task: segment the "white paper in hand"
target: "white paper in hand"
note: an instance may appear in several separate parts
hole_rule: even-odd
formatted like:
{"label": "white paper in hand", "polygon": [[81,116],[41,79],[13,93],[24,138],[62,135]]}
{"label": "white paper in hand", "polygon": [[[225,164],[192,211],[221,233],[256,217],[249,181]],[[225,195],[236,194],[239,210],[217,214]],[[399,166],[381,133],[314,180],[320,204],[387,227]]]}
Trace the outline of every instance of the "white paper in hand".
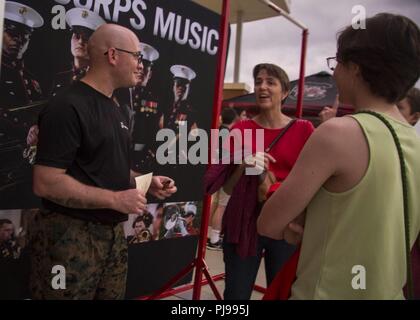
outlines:
{"label": "white paper in hand", "polygon": [[136,184],[136,189],[137,189],[143,192],[146,194],[150,186],[152,180],[153,174],[152,172],[147,174],[139,176],[135,178]]}

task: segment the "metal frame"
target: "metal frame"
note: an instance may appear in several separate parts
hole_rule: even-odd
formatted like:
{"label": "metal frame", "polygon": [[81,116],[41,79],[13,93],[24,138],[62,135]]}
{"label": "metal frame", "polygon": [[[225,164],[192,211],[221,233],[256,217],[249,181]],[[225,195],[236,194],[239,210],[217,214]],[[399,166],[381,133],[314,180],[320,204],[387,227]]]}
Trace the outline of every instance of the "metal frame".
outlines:
{"label": "metal frame", "polygon": [[289,15],[289,14],[272,2],[268,0],[259,0],[271,8],[275,11],[280,15],[284,17],[302,30],[301,54],[300,63],[300,68],[298,90],[298,95],[296,111],[296,117],[300,118],[302,117],[304,85],[305,77],[305,66],[307,46],[307,42],[309,31],[307,27],[303,24]]}
{"label": "metal frame", "polygon": [[[209,272],[205,260],[205,255],[207,239],[207,232],[210,216],[211,197],[205,194],[203,204],[203,211],[197,257],[186,267],[174,277],[165,285],[160,290],[144,299],[149,300],[164,296],[167,296],[165,292],[181,279],[191,272],[195,267],[195,274],[193,288],[193,300],[200,300],[203,273],[211,287],[216,298],[220,301],[222,298],[215,285],[214,281]],[[225,71],[227,52],[227,46],[230,6],[230,0],[223,0],[223,5],[220,29],[221,33],[219,42],[218,61],[214,96],[213,115],[211,128],[218,128],[218,119],[221,109],[223,93],[223,88]],[[171,289],[172,294],[191,289],[190,284],[179,289]],[[209,152],[209,157],[211,156],[211,152]]]}
{"label": "metal frame", "polygon": [[[149,300],[167,297],[182,292],[193,289],[192,300],[199,300],[201,295],[201,286],[209,284],[216,298],[221,301],[222,297],[215,285],[215,281],[223,280],[225,275],[224,273],[213,276],[210,275],[205,259],[208,227],[210,216],[211,197],[205,194],[203,204],[203,210],[199,241],[197,257],[158,291],[151,295],[137,298],[143,300]],[[223,95],[223,89],[227,52],[227,43],[230,8],[230,0],[223,0],[223,5],[220,29],[221,33],[220,37],[218,57],[218,65],[217,70],[214,96],[213,115],[211,128],[214,129],[218,127],[218,121],[222,105]],[[293,18],[282,9],[270,1],[266,0],[260,0],[281,15],[303,30],[302,37],[299,86],[296,113],[296,117],[300,118],[302,115],[303,91],[304,85],[305,65],[308,30],[305,26]],[[176,288],[172,289],[173,285],[190,273],[195,268],[194,283]],[[258,285],[254,285],[254,290],[265,293],[266,289]],[[211,141],[210,151],[213,150],[213,144],[218,141]],[[207,279],[203,281],[203,273]],[[209,157],[213,154],[209,151]]]}

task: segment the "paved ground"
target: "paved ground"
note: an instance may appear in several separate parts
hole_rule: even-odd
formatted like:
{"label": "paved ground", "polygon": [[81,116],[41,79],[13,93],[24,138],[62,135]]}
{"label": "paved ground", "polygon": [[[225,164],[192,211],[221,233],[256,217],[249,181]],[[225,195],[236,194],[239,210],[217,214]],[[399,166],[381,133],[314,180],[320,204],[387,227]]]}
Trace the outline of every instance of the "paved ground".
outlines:
{"label": "paved ground", "polygon": [[[224,267],[222,251],[207,250],[205,260],[209,268],[209,271],[212,276],[220,274],[224,272]],[[165,300],[192,300],[192,288],[191,290],[183,292],[173,296],[165,298]],[[215,297],[209,285],[202,286],[201,297],[202,300],[215,300]],[[262,261],[257,277],[256,284],[266,288],[264,266]],[[224,280],[220,280],[216,282],[216,286],[223,297],[224,284]],[[251,299],[254,300],[259,300],[262,298],[262,294],[254,290]]]}

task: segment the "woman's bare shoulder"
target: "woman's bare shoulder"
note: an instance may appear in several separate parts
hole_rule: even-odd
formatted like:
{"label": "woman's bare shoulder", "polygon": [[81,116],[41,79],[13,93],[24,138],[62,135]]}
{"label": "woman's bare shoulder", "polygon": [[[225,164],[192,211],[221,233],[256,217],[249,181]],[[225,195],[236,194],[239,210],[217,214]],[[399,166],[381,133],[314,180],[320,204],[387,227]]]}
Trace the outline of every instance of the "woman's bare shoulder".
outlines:
{"label": "woman's bare shoulder", "polygon": [[333,118],[323,123],[319,126],[316,129],[307,142],[311,142],[314,146],[318,146],[315,149],[337,155],[342,153],[346,153],[348,149],[356,148],[358,146],[365,143],[364,133],[358,123],[354,118],[345,116],[346,117],[341,117]]}
{"label": "woman's bare shoulder", "polygon": [[342,135],[346,135],[358,132],[362,132],[361,128],[356,119],[350,116],[346,116],[342,117],[338,117],[330,119],[319,126],[316,130],[316,132],[329,135],[332,134],[340,136]]}

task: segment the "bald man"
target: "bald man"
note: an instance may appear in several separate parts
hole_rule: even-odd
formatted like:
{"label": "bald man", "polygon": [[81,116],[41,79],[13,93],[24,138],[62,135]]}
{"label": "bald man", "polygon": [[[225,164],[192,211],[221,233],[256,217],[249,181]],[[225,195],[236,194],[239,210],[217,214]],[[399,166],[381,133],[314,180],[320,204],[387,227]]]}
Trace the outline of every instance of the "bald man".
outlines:
{"label": "bald man", "polygon": [[[146,207],[146,197],[142,191],[135,189],[134,176],[130,170],[130,140],[127,119],[124,112],[115,102],[113,95],[114,89],[134,86],[143,70],[138,37],[131,31],[118,25],[106,24],[98,28],[89,39],[88,48],[91,64],[86,76],[52,98],[39,118],[40,131],[37,157],[33,173],[33,187],[35,194],[41,197],[44,207],[35,218],[33,223],[31,288],[34,299],[119,299],[124,298],[127,267],[127,246],[121,223],[127,220],[127,214],[140,214]],[[149,193],[161,199],[168,197],[177,191],[173,181],[169,177],[153,177]],[[53,274],[56,265],[64,267],[61,274]]]}

